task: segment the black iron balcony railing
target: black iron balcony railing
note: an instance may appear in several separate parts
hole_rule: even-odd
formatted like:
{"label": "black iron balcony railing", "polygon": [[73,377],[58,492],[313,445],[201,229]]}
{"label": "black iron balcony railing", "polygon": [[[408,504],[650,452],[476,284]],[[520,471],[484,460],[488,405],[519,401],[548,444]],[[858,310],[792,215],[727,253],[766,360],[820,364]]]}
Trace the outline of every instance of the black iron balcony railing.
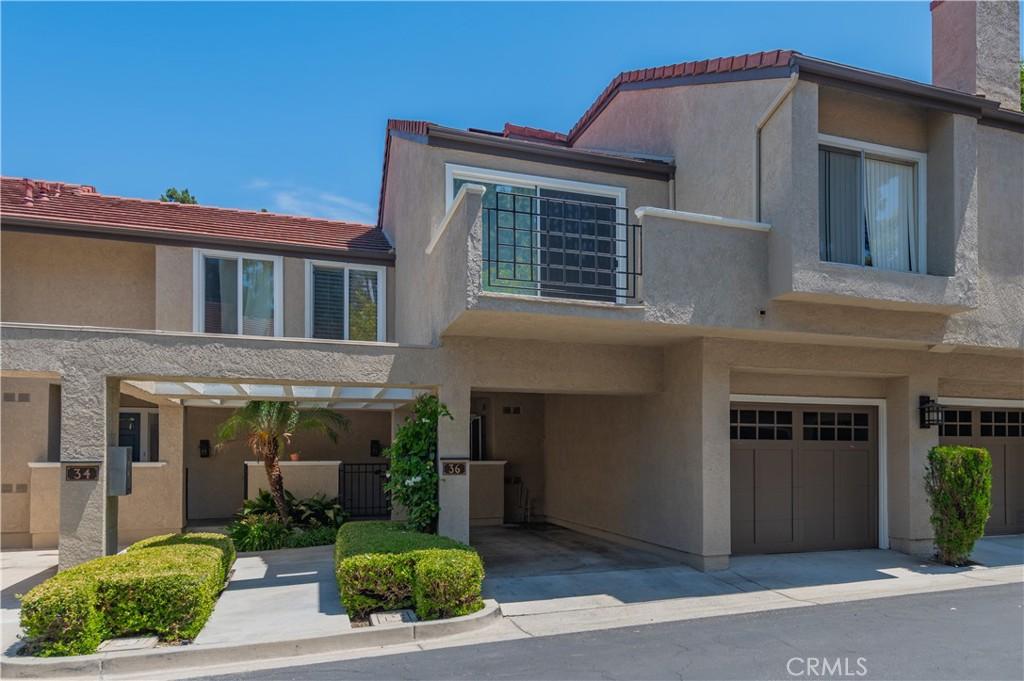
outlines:
{"label": "black iron balcony railing", "polygon": [[602,301],[624,303],[637,299],[638,277],[642,274],[640,225],[628,224],[628,208],[610,203],[601,203],[499,191],[486,198],[483,210],[483,288],[487,291],[537,295],[543,297]]}

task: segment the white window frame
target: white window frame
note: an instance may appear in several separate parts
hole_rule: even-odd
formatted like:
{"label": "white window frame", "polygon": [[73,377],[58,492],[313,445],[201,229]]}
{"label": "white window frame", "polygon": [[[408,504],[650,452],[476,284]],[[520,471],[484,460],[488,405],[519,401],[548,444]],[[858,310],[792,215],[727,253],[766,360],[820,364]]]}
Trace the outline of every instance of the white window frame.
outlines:
{"label": "white window frame", "polygon": [[[903,273],[914,274],[927,274],[927,153],[921,152],[822,133],[818,134],[819,145],[859,152],[863,169],[863,162],[865,155],[877,156],[916,165],[915,179],[917,200],[918,258],[918,269]],[[879,269],[861,264],[839,263],[824,261],[830,264],[868,269]]]}
{"label": "white window frame", "polygon": [[372,271],[377,273],[378,298],[377,315],[377,342],[386,342],[387,274],[387,266],[365,264],[354,262],[318,260],[310,260],[305,260],[304,293],[305,310],[304,314],[305,322],[305,338],[313,338],[313,271],[314,267],[345,270],[344,285],[344,340],[349,341],[349,280],[351,271]]}
{"label": "white window frame", "polygon": [[117,410],[119,415],[124,414],[140,413],[140,462],[135,463],[142,463],[151,462],[151,453],[149,448],[150,440],[150,419],[153,414],[159,416],[159,407],[121,407]]}
{"label": "white window frame", "polygon": [[[259,260],[272,262],[274,266],[273,284],[274,288],[274,332],[272,337],[283,337],[283,258],[279,256],[233,251],[227,251],[195,248],[193,252],[193,331],[197,333],[205,333],[205,314],[204,297],[205,293],[204,258],[209,257],[239,260],[239,266],[237,272],[237,305],[238,309],[237,334],[215,334],[218,335],[235,335],[242,336],[243,322],[242,259]],[[262,338],[266,336],[247,336],[254,338]]]}
{"label": "white window frame", "polygon": [[[456,178],[469,181],[498,184],[535,186],[539,188],[570,191],[614,198],[617,217],[620,210],[628,211],[626,187],[497,170],[450,163],[445,163],[445,210],[449,211],[454,200],[454,182]],[[620,265],[616,283],[617,291],[623,291],[626,286],[625,262],[627,257],[626,248],[626,227],[618,226],[616,232],[616,257]],[[621,304],[627,302],[623,296],[616,294],[616,303]]]}

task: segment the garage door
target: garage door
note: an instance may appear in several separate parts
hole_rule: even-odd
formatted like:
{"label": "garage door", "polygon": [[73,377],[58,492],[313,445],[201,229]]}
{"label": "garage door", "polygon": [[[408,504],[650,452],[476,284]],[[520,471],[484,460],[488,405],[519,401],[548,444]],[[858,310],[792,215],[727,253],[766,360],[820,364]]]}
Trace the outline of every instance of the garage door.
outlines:
{"label": "garage door", "polygon": [[811,405],[733,404],[730,409],[732,554],[786,552],[877,547],[877,414],[874,408]]}
{"label": "garage door", "polygon": [[986,526],[986,534],[1007,534],[1024,533],[1024,409],[961,408],[945,410],[940,444],[963,444],[988,449],[992,459],[992,504],[989,521]]}

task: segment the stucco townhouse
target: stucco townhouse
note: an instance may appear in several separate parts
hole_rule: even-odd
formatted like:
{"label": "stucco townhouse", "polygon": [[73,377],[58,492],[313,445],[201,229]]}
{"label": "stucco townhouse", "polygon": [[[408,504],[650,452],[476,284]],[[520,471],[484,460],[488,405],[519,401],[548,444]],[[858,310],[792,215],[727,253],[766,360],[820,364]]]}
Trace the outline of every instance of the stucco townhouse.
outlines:
{"label": "stucco townhouse", "polygon": [[[338,493],[356,518],[389,512],[379,485],[392,432],[418,394],[437,393],[455,417],[440,424],[440,532],[471,541],[471,527],[536,520],[669,553],[701,569],[723,569],[734,554],[879,547],[926,555],[932,536],[922,478],[928,448],[943,442],[986,446],[993,456],[992,534],[1024,532],[1024,114],[1020,113],[1018,3],[933,3],[933,83],[925,84],[781,50],[620,73],[566,134],[509,124],[502,131],[461,130],[421,121],[388,122],[378,225],[367,225],[110,196],[87,185],[4,178],[2,184],[2,534],[4,548],[59,546],[62,567],[113,551],[118,542],[228,518],[261,483],[244,445],[215,447],[215,426],[247,399],[280,399],[341,409],[353,423],[337,445],[307,435],[293,443],[300,460],[284,464],[286,485],[298,494]],[[134,491],[128,496],[107,495],[105,457],[110,446],[131,447]]]}

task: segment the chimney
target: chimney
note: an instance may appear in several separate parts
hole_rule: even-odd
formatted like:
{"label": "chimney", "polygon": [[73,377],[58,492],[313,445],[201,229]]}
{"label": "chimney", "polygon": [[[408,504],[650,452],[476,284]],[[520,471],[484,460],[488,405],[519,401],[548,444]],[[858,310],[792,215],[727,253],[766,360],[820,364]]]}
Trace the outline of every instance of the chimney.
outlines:
{"label": "chimney", "polygon": [[932,79],[934,85],[980,95],[1000,103],[1004,108],[1021,111],[1020,78],[1020,3],[1016,0],[1004,1],[968,1],[938,0],[931,3],[932,33]]}

